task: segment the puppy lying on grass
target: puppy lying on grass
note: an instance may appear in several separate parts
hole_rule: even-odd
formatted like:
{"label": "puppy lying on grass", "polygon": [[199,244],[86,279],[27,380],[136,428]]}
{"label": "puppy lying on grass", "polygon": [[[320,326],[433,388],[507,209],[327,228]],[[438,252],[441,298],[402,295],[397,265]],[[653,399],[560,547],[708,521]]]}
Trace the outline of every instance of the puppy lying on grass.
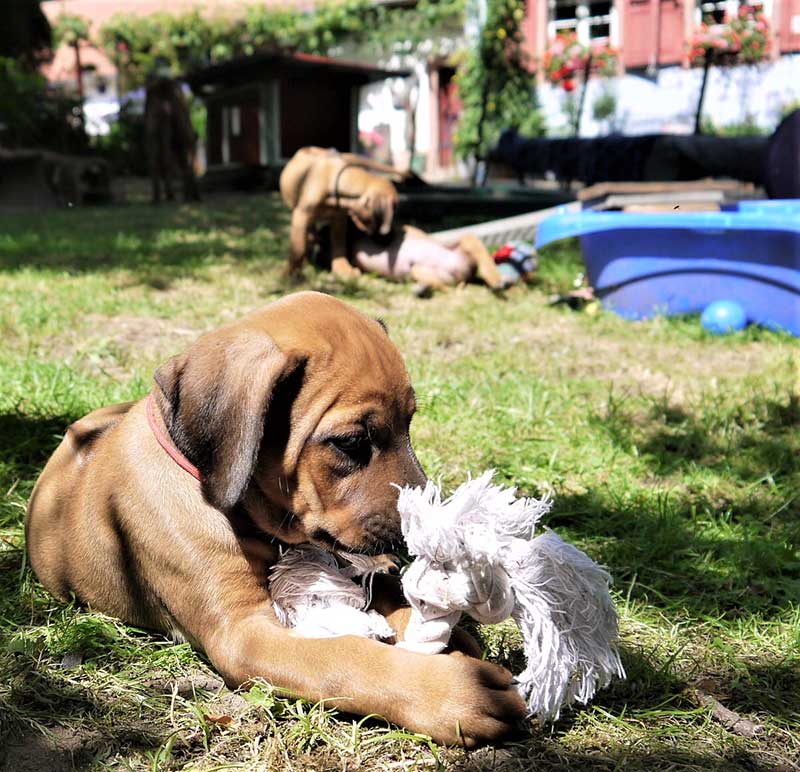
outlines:
{"label": "puppy lying on grass", "polygon": [[[416,402],[402,358],[381,325],[330,296],[308,292],[291,295],[205,336],[156,370],[154,389],[141,401],[100,408],[73,424],[47,464],[30,498],[26,522],[27,547],[32,567],[47,590],[61,598],[71,597],[135,626],[179,634],[204,651],[231,688],[261,677],[292,693],[360,715],[376,714],[444,743],[473,745],[502,739],[527,711],[506,670],[463,653],[478,653],[476,642],[464,634],[455,645],[463,651],[429,656],[353,635],[326,639],[300,638],[278,622],[267,585],[269,573],[284,546],[309,543],[325,549],[377,554],[389,551],[402,540],[395,486],[424,484],[426,479],[410,444],[409,429]],[[385,575],[375,582],[373,604],[401,638],[410,614],[397,579]]]}
{"label": "puppy lying on grass", "polygon": [[308,146],[299,150],[286,166],[280,177],[280,190],[285,203],[292,211],[288,273],[295,274],[310,256],[313,234],[326,227],[322,260],[338,276],[345,279],[355,278],[363,271],[399,281],[413,281],[419,295],[463,283],[477,277],[493,289],[503,289],[505,282],[484,245],[474,236],[468,235],[451,244],[441,244],[419,229],[407,226],[400,228],[393,222],[399,196],[390,178],[401,179],[404,174],[393,168],[361,156]]}

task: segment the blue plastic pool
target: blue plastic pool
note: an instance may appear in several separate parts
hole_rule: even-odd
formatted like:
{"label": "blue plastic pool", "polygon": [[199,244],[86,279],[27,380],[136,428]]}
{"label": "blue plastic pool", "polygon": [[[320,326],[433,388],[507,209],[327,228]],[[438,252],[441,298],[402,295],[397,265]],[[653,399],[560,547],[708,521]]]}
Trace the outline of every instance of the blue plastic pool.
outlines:
{"label": "blue plastic pool", "polygon": [[743,201],[728,211],[651,214],[591,211],[557,214],[541,222],[537,235],[537,247],[568,237],[579,236],[589,279],[606,308],[630,319],[644,319],[659,314],[698,313],[715,300],[732,300],[744,307],[749,322],[786,330],[800,337],[800,200],[779,201]]}

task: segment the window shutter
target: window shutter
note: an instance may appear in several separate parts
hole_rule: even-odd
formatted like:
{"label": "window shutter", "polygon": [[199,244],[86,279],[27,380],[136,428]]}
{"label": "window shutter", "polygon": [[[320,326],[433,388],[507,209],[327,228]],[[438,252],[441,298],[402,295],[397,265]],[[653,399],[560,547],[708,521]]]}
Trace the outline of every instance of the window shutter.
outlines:
{"label": "window shutter", "polygon": [[654,0],[631,0],[623,5],[623,24],[621,40],[622,58],[626,68],[646,67],[650,62],[653,48],[655,20],[653,16],[655,5]]}
{"label": "window shutter", "polygon": [[800,51],[800,0],[782,0],[782,4],[780,10],[779,28],[778,39],[781,53]]}
{"label": "window shutter", "polygon": [[679,64],[685,55],[684,12],[682,0],[661,0],[661,21],[659,59],[659,64]]}
{"label": "window shutter", "polygon": [[[623,6],[622,57],[626,68],[645,67],[656,60],[660,65],[681,63],[685,52],[684,9],[684,0],[630,0]],[[655,44],[658,3],[661,11],[658,54],[656,58]]]}

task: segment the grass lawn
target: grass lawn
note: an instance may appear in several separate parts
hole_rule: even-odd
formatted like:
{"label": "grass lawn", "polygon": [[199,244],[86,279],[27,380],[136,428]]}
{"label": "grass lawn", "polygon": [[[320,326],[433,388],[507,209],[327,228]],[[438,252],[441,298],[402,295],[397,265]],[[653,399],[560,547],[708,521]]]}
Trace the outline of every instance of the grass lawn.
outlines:
{"label": "grass lawn", "polygon": [[[577,312],[547,304],[550,292],[570,286],[581,265],[574,245],[545,252],[538,284],[497,299],[480,285],[454,290],[427,301],[414,298],[408,288],[365,277],[346,286],[310,269],[298,287],[281,280],[288,219],[275,196],[212,197],[205,205],[152,207],[148,205],[0,215],[0,769],[15,772],[79,769],[160,770],[274,769],[284,770],[571,769],[577,770],[800,769],[800,349],[795,339],[752,329],[720,340],[703,332],[696,318],[627,323],[610,314]],[[470,753],[442,748],[375,719],[359,722],[318,705],[276,698],[264,684],[244,693],[229,693],[201,656],[186,646],[97,614],[57,603],[42,590],[25,564],[22,522],[27,499],[39,472],[69,423],[100,405],[144,396],[156,366],[200,334],[297,288],[317,288],[340,295],[371,315],[382,315],[408,364],[421,404],[411,432],[425,471],[451,485],[490,466],[528,495],[552,489],[556,505],[548,523],[613,572],[627,679],[519,743]],[[518,668],[518,643],[510,626],[480,630],[490,656]]]}

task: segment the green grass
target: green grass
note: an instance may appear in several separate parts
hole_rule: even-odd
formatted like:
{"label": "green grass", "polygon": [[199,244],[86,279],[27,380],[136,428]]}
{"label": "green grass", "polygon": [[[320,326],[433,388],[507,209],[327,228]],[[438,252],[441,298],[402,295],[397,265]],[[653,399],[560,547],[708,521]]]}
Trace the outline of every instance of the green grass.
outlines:
{"label": "green grass", "polygon": [[[409,288],[366,278],[345,286],[309,269],[299,285],[282,280],[287,217],[275,196],[217,197],[202,206],[121,207],[0,215],[0,752],[0,770],[414,769],[797,769],[800,744],[800,400],[798,344],[787,336],[752,329],[722,339],[706,335],[695,318],[629,323],[607,313],[582,313],[548,305],[548,295],[570,287],[582,268],[574,243],[544,253],[537,286],[513,289],[501,300],[478,285],[457,289],[425,302],[412,298]],[[382,316],[404,355],[421,400],[412,435],[426,471],[452,485],[490,466],[527,495],[553,491],[556,505],[548,523],[612,570],[622,622],[622,648],[628,679],[517,743],[470,754],[443,748],[374,718],[358,721],[320,706],[276,697],[265,683],[242,695],[228,692],[200,655],[189,648],[92,612],[57,603],[36,583],[25,563],[22,524],[26,500],[43,465],[69,422],[100,405],[145,395],[155,367],[202,332],[301,287],[337,293],[369,314]],[[518,640],[508,624],[479,630],[490,657],[518,666]],[[696,697],[697,687],[760,728],[752,738],[727,729]]]}

